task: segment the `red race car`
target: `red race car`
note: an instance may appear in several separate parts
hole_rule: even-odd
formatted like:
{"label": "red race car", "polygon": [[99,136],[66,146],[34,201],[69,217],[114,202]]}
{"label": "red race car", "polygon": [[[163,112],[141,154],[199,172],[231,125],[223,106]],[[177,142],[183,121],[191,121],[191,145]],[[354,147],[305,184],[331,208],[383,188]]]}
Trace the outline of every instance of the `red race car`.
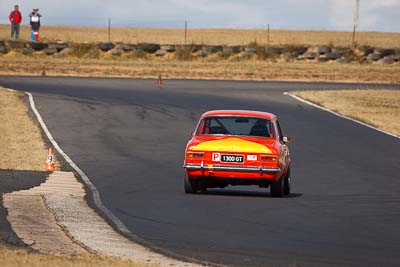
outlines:
{"label": "red race car", "polygon": [[289,149],[287,145],[292,139],[283,135],[277,118],[274,114],[263,112],[239,110],[216,110],[204,113],[201,117],[193,134],[186,147],[184,165],[185,170],[184,187],[186,193],[195,193],[199,191],[204,191],[208,188],[223,188],[229,185],[256,185],[270,189],[271,197],[280,197],[290,194],[291,186],[290,169],[291,161]]}

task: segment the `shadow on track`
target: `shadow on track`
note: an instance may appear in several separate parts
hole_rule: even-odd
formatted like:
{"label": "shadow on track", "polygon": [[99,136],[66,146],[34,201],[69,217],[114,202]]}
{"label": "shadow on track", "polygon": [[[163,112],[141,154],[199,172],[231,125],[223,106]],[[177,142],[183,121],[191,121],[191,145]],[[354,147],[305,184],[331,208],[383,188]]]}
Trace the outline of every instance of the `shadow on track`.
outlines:
{"label": "shadow on track", "polygon": [[[215,195],[219,196],[236,197],[257,197],[261,198],[270,197],[270,193],[267,191],[246,191],[240,190],[242,191],[234,190],[223,190],[207,189],[207,191],[199,193],[199,195]],[[304,195],[300,193],[292,193],[288,196],[284,197],[285,198],[298,198]]]}

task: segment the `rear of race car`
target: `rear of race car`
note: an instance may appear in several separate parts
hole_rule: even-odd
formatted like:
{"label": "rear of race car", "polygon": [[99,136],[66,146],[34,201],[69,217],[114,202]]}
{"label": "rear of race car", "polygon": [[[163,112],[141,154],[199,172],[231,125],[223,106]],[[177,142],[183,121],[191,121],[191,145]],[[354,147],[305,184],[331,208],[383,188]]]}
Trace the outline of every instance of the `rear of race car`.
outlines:
{"label": "rear of race car", "polygon": [[222,188],[231,185],[257,185],[261,187],[271,187],[271,195],[282,196],[284,184],[288,184],[290,173],[290,160],[289,151],[282,136],[276,116],[268,113],[253,111],[238,111],[220,110],[206,112],[201,118],[191,139],[186,146],[184,164],[185,172],[185,192],[194,193],[198,190],[202,191],[208,188],[218,187]]}
{"label": "rear of race car", "polygon": [[278,154],[278,150],[272,144],[264,151],[246,151],[236,144],[227,143],[227,147],[231,148],[230,151],[226,148],[221,150],[198,150],[196,146],[188,145],[186,152],[184,166],[188,179],[196,180],[208,187],[224,187],[228,185],[257,185],[261,187],[268,187],[271,182],[280,178],[283,172],[280,159]]}
{"label": "rear of race car", "polygon": [[184,166],[189,176],[204,176],[226,178],[258,179],[275,179],[281,171],[279,167],[279,158],[277,154],[238,153],[200,151],[187,151]]}

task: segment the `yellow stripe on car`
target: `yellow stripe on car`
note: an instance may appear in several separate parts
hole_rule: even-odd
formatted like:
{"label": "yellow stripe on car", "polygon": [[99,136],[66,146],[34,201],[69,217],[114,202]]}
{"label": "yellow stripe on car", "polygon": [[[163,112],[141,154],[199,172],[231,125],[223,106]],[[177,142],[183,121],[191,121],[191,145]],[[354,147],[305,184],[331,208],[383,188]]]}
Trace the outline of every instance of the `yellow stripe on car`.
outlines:
{"label": "yellow stripe on car", "polygon": [[227,138],[225,139],[209,141],[206,141],[199,144],[190,148],[190,150],[195,151],[208,151],[229,152],[257,153],[272,154],[272,152],[267,146],[254,142],[245,140],[238,138]]}

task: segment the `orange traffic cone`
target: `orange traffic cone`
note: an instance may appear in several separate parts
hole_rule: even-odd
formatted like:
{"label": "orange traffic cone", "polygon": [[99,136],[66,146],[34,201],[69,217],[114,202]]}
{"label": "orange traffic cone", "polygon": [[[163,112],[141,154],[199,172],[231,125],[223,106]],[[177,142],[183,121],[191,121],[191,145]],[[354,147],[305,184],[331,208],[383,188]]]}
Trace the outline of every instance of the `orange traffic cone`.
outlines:
{"label": "orange traffic cone", "polygon": [[160,72],[157,80],[156,83],[158,87],[161,87],[163,83],[161,74]]}
{"label": "orange traffic cone", "polygon": [[49,148],[48,151],[47,161],[45,167],[45,171],[55,171],[54,155],[53,152],[52,148]]}

